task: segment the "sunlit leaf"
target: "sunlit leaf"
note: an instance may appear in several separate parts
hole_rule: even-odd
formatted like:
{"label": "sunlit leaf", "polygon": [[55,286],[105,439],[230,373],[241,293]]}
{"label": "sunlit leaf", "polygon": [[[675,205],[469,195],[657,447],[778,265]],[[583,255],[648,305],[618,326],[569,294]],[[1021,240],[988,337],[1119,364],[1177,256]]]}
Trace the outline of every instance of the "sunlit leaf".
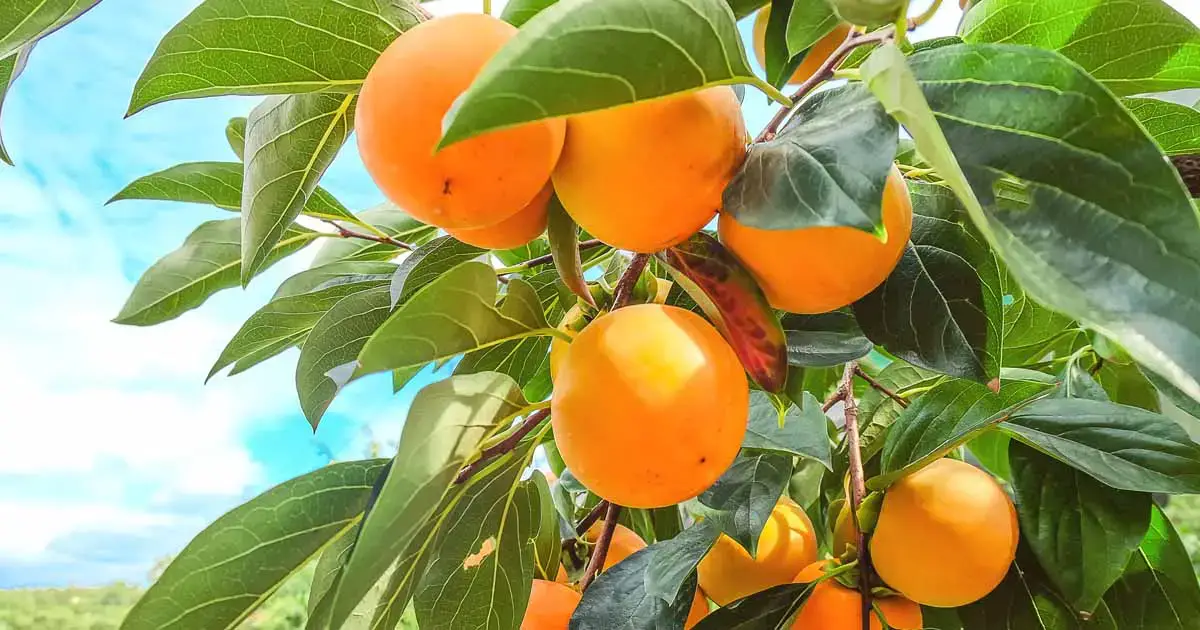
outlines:
{"label": "sunlit leaf", "polygon": [[[357,213],[358,219],[362,222],[372,225],[382,233],[412,245],[420,245],[436,236],[436,228],[425,225],[414,219],[393,204],[385,203]],[[344,261],[389,261],[401,254],[405,251],[393,245],[354,238],[348,239],[331,240],[318,249],[312,264],[314,268],[333,262]],[[360,232],[365,230],[356,225],[345,226]]]}
{"label": "sunlit leaf", "polygon": [[246,117],[233,117],[227,124],[225,131],[227,141],[231,149],[240,160],[244,159],[247,119]]}
{"label": "sunlit leaf", "polygon": [[[22,72],[26,64],[29,54],[33,50],[33,45],[29,44],[18,49],[7,56],[0,59],[0,113],[2,113],[4,101],[13,84]],[[0,138],[0,161],[13,165],[12,159],[4,145],[2,138]]]}
{"label": "sunlit leaf", "polygon": [[595,307],[595,303],[584,278],[581,257],[579,250],[579,228],[563,207],[556,194],[549,203],[547,235],[554,264],[564,285],[586,303]]}
{"label": "sunlit leaf", "polygon": [[1168,101],[1148,98],[1126,98],[1122,102],[1144,127],[1167,156],[1186,155],[1200,153],[1200,110]]}
{"label": "sunlit leaf", "polygon": [[41,38],[65,26],[96,5],[101,0],[6,0],[0,7],[0,59],[4,59],[23,48],[34,44]]}
{"label": "sunlit leaf", "polygon": [[271,299],[276,300],[280,298],[297,295],[328,288],[340,284],[350,284],[391,278],[398,266],[387,262],[363,261],[346,261],[327,264],[302,271],[290,277],[282,282]]}

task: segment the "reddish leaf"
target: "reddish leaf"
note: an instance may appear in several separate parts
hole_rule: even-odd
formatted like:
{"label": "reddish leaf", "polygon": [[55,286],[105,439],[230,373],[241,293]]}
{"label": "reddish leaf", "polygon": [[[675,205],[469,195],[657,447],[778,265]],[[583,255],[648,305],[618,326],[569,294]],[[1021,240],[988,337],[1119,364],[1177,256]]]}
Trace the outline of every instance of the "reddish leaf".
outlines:
{"label": "reddish leaf", "polygon": [[717,240],[701,231],[685,242],[662,252],[660,256],[667,264],[674,278],[703,309],[732,347],[750,376],[766,391],[777,393],[783,390],[787,372],[786,338],[777,316],[754,279]]}

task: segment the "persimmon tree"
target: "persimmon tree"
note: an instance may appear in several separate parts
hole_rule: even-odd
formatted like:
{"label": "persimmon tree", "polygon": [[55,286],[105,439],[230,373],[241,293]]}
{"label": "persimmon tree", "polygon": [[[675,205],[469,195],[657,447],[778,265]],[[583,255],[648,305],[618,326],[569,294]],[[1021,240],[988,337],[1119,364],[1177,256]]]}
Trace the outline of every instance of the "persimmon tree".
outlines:
{"label": "persimmon tree", "polygon": [[[390,373],[397,393],[424,369],[451,371],[413,394],[395,457],[335,463],[269,490],[216,520],[185,548],[124,621],[125,630],[235,628],[298,569],[315,562],[308,629],[381,628],[544,630],[699,628],[1179,629],[1200,627],[1200,586],[1180,539],[1162,509],[1163,495],[1200,493],[1200,448],[1180,424],[1200,420],[1200,110],[1153,96],[1200,85],[1200,29],[1160,0],[982,0],[971,4],[954,36],[914,42],[910,33],[942,8],[889,0],[511,0],[497,19],[485,0],[480,14],[435,19],[411,0],[204,0],[163,38],[134,87],[128,114],[175,99],[260,94],[263,103],[228,124],[229,161],[185,163],[138,179],[112,197],[209,204],[234,215],[205,223],[144,273],[115,322],[148,327],[180,316],[298,251],[317,248],[311,267],[288,278],[221,350],[207,377],[244,371],[296,348],[298,406],[315,429],[338,392],[368,374]],[[0,9],[0,98],[37,42],[99,1],[9,0]],[[354,212],[318,183],[351,136],[388,204]],[[747,133],[738,102],[768,98],[776,114],[755,137]],[[753,42],[742,42],[736,20],[754,19]],[[755,74],[746,51],[755,51],[766,78]]]}

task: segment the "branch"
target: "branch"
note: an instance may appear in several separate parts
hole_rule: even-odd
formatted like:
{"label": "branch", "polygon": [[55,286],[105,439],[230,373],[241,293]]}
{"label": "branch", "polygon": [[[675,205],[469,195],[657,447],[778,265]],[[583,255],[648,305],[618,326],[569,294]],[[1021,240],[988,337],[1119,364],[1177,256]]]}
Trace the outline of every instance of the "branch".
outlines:
{"label": "branch", "polygon": [[[523,262],[501,270],[498,272],[504,274],[513,273],[553,262],[553,254],[547,254]],[[605,244],[597,239],[591,239],[578,243],[578,250],[582,252],[599,247]]]}
{"label": "branch", "polygon": [[482,451],[478,458],[462,468],[455,480],[456,485],[465,482],[494,458],[509,452],[516,448],[519,443],[542,423],[551,412],[547,407],[536,411],[527,416],[521,425],[502,441]]}
{"label": "branch", "polygon": [[579,523],[576,528],[576,532],[578,536],[584,536],[588,530],[592,527],[607,510],[609,503],[607,500],[601,500]]}
{"label": "branch", "polygon": [[1190,193],[1195,197],[1200,197],[1200,154],[1196,155],[1183,155],[1171,157],[1171,162],[1178,171]]}
{"label": "branch", "polygon": [[872,613],[870,593],[871,575],[871,566],[866,537],[858,521],[858,511],[866,494],[858,421],[858,412],[857,405],[853,392],[853,379],[856,373],[860,371],[857,362],[851,362],[846,365],[839,389],[843,393],[845,428],[849,452],[851,504],[851,515],[856,530],[859,561],[859,589],[861,594],[863,630],[871,630],[870,620]]}
{"label": "branch", "polygon": [[417,247],[413,245],[384,234],[369,234],[357,232],[349,229],[337,222],[325,218],[325,222],[335,228],[337,235],[342,238],[353,238],[381,243],[389,245],[409,251],[414,251]]}
{"label": "branch", "polygon": [[621,507],[613,503],[609,503],[606,510],[604,525],[580,583],[581,590],[586,590],[603,567],[610,546],[620,513]]}
{"label": "branch", "polygon": [[942,0],[934,0],[928,8],[922,13],[917,16],[907,19],[907,30],[913,30],[929,22],[935,15],[942,4]]}
{"label": "branch", "polygon": [[842,44],[825,61],[811,77],[804,81],[790,97],[792,105],[780,109],[756,139],[755,143],[768,141],[774,138],[780,127],[792,111],[804,97],[819,85],[833,77],[834,69],[855,49],[864,45],[883,42],[893,37],[895,30],[892,26],[871,33],[858,35],[852,32]]}
{"label": "branch", "polygon": [[872,388],[898,403],[903,408],[907,408],[911,403],[880,383],[873,377],[868,374],[858,365],[854,363],[854,370],[855,374],[867,382]]}
{"label": "branch", "polygon": [[636,254],[618,282],[614,292],[613,310],[626,306],[632,298],[635,287],[649,260],[649,254]]}

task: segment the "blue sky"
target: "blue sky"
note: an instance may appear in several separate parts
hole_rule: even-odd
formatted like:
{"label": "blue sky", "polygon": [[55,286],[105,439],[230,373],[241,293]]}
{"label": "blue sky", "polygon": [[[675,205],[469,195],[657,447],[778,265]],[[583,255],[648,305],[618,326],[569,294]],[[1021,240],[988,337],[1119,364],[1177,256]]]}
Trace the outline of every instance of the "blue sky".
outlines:
{"label": "blue sky", "polygon": [[[231,216],[207,207],[145,202],[103,203],[133,178],[184,161],[233,159],[222,133],[228,117],[246,114],[256,99],[228,98],[166,103],[123,121],[131,87],[163,34],[198,4],[198,0],[105,0],[85,17],[40,43],[4,106],[2,130],[18,166],[0,170],[0,401],[0,586],[92,585],[115,580],[142,582],[155,560],[174,553],[213,518],[264,488],[337,459],[362,457],[370,440],[396,441],[413,388],[394,397],[385,378],[360,382],[337,399],[315,436],[300,413],[293,388],[294,352],[234,378],[218,377],[205,387],[204,376],[225,343],[245,318],[264,302],[281,279],[305,267],[311,251],[293,257],[257,279],[247,291],[227,290],[178,320],[151,329],[123,327],[110,323],[142,270],[179,244],[200,221]],[[365,208],[381,200],[350,145],[322,182],[350,208]],[[746,118],[753,131],[770,116],[765,97],[751,90],[746,99]],[[952,32],[958,16],[952,0],[929,34]],[[440,12],[462,9],[462,0],[440,0],[427,5]]]}

